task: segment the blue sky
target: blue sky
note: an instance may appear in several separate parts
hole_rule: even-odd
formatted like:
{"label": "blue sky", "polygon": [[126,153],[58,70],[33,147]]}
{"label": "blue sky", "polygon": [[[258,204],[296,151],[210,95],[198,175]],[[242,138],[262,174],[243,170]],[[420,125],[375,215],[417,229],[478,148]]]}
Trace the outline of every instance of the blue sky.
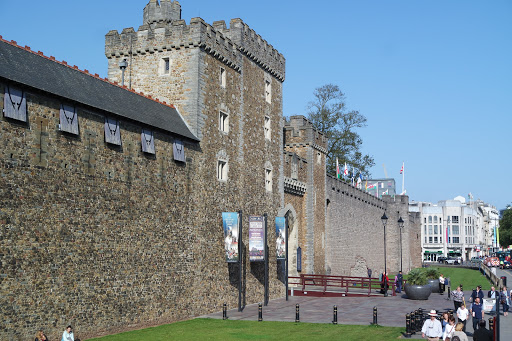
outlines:
{"label": "blue sky", "polygon": [[[474,196],[500,208],[512,202],[512,184],[507,185],[512,163],[510,155],[512,114],[512,1],[437,0],[425,1],[371,0],[307,1],[241,1],[181,0],[182,16],[188,23],[192,17],[201,17],[210,24],[217,20],[240,18],[283,54],[286,59],[286,80],[284,84],[284,116],[303,114],[315,88],[330,83],[339,85],[346,95],[348,107],[361,112],[368,120],[368,126],[359,131],[363,139],[363,151],[374,156],[376,165],[372,170],[373,177],[384,177],[383,163],[390,177],[396,177],[397,187],[401,188],[400,166],[405,160],[407,192],[411,200],[435,202],[471,192]],[[108,63],[104,55],[104,35],[109,31],[142,25],[142,9],[149,0],[113,1],[60,1],[14,1],[0,0],[0,34],[5,39],[12,40],[105,77]]]}

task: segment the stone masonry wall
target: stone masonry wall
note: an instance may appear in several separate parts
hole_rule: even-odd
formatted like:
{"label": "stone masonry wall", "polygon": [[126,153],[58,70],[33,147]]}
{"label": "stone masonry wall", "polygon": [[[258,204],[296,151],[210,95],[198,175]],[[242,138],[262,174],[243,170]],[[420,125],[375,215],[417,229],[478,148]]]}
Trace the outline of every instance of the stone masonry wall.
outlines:
{"label": "stone masonry wall", "polygon": [[[277,142],[282,138],[278,132],[269,145],[263,160],[256,150],[263,147],[247,144],[238,131],[242,120],[255,130],[245,129],[248,141],[263,144],[261,118],[233,115],[231,134],[220,138],[218,129],[209,129],[210,148],[186,143],[186,164],[174,162],[172,155],[172,136],[155,130],[156,157],[147,156],[140,151],[140,125],[121,121],[122,147],[113,147],[104,143],[103,131],[104,115],[85,108],[78,109],[80,137],[69,136],[57,131],[60,100],[32,90],[27,93],[29,125],[25,125],[4,119],[0,120],[1,141],[0,156],[0,218],[1,226],[0,251],[0,313],[1,317],[0,339],[23,340],[32,337],[35,329],[43,326],[52,339],[58,339],[63,327],[71,322],[81,338],[179,320],[218,310],[225,301],[230,309],[237,305],[238,269],[225,262],[221,212],[243,209],[244,239],[248,239],[247,215],[268,213],[270,255],[275,254],[272,241],[275,237],[274,220],[281,198],[276,180],[272,192],[266,192],[264,185],[264,164],[269,161],[279,176],[282,151]],[[244,274],[245,302],[249,304],[263,300],[263,265],[247,260]],[[216,150],[226,149],[232,162],[227,183],[216,179]],[[270,298],[281,297],[285,291],[277,278],[276,259],[270,256]],[[262,71],[249,65],[247,74],[262,77]],[[0,102],[3,107],[4,84],[0,84]],[[211,115],[210,124],[216,126],[217,122]],[[233,101],[235,106],[240,106],[241,101]],[[209,64],[216,70],[215,60]]]}

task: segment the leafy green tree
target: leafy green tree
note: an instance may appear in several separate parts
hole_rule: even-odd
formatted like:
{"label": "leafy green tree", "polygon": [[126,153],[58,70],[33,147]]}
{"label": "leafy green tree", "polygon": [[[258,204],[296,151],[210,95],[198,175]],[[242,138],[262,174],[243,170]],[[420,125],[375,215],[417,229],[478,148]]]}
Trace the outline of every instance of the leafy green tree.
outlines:
{"label": "leafy green tree", "polygon": [[356,129],[365,127],[367,120],[365,116],[354,110],[349,111],[346,107],[344,94],[337,85],[327,84],[314,90],[314,100],[308,103],[308,117],[315,128],[324,133],[328,139],[327,158],[327,172],[331,174],[336,174],[336,156],[340,164],[340,168],[346,163],[350,166],[351,172],[354,167],[365,176],[369,178],[370,174],[369,169],[375,164],[372,156],[363,154],[360,150],[362,143],[362,139],[356,131]]}
{"label": "leafy green tree", "polygon": [[500,245],[504,247],[508,247],[508,245],[512,245],[512,209],[509,204],[508,206],[507,204],[507,209],[503,212],[503,216],[500,220],[499,227]]}

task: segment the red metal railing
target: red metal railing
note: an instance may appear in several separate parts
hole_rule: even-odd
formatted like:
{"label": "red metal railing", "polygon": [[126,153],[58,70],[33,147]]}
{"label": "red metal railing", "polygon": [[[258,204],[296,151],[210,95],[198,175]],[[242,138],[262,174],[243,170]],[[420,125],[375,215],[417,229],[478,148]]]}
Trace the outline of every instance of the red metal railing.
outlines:
{"label": "red metal railing", "polygon": [[[316,275],[310,274],[300,274],[299,277],[290,276],[288,282],[290,286],[298,286],[302,289],[294,288],[294,290],[305,292],[319,293],[325,294],[330,293],[332,297],[338,294],[341,296],[348,296],[349,294],[358,295],[365,294],[369,296],[376,293],[371,290],[381,290],[381,283],[378,278],[346,276]],[[394,282],[388,281],[392,296],[396,296],[395,287]]]}

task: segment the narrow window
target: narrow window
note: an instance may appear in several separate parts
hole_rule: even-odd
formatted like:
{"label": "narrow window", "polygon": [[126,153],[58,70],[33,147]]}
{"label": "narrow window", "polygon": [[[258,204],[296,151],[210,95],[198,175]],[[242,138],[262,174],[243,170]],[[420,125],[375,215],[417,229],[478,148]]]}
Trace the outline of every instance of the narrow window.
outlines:
{"label": "narrow window", "polygon": [[220,83],[221,87],[225,88],[226,86],[226,71],[225,69],[221,67],[220,70]]}
{"label": "narrow window", "polygon": [[170,69],[172,61],[171,60],[169,57],[164,57],[160,59],[158,71],[159,75],[163,76],[164,75],[169,75],[170,73]]}
{"label": "narrow window", "polygon": [[229,131],[229,117],[227,113],[220,111],[219,114],[219,127],[220,131],[224,133],[228,133]]}
{"label": "narrow window", "polygon": [[271,103],[271,85],[270,81],[266,80],[265,83],[265,99],[267,103]]}
{"label": "narrow window", "polygon": [[272,170],[270,169],[265,169],[265,185],[266,191],[271,192],[272,192]]}
{"label": "narrow window", "polygon": [[227,180],[227,162],[223,160],[218,160],[217,173],[218,180],[225,181]]}
{"label": "narrow window", "polygon": [[271,135],[270,122],[270,118],[269,116],[265,116],[264,121],[264,133],[265,139],[270,140],[271,140]]}
{"label": "narrow window", "polygon": [[165,62],[164,71],[165,74],[169,74],[170,68],[170,62],[169,58],[164,58],[164,64]]}

